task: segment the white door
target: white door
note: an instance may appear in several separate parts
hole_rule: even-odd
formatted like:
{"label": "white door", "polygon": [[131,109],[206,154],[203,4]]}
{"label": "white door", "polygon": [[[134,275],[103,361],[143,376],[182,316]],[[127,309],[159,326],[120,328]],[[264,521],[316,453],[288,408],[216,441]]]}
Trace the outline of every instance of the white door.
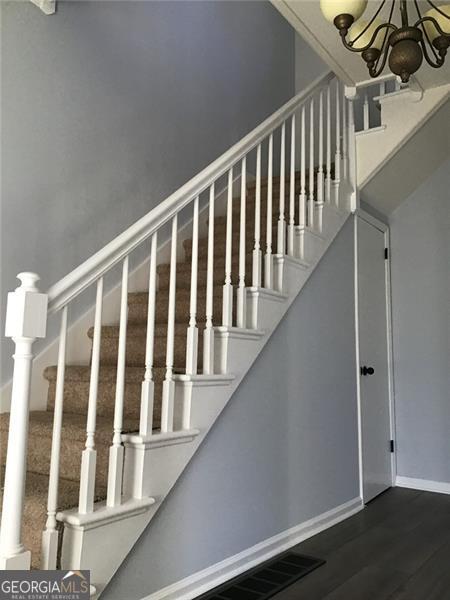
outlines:
{"label": "white door", "polygon": [[392,485],[389,385],[386,283],[385,268],[385,239],[384,232],[359,217],[357,222],[358,232],[358,301],[359,323],[360,398],[361,406],[361,446],[363,499],[366,503]]}

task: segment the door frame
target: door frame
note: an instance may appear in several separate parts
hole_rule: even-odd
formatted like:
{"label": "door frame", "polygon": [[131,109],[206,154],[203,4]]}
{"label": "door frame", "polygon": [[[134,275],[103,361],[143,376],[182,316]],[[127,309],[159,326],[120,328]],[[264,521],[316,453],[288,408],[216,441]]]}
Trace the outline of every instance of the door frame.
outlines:
{"label": "door frame", "polygon": [[362,444],[362,409],[360,367],[359,317],[358,276],[359,257],[358,252],[358,219],[363,220],[383,233],[385,246],[388,250],[388,258],[385,262],[386,313],[386,329],[388,376],[388,394],[390,425],[390,436],[394,443],[394,451],[391,455],[391,485],[395,486],[397,467],[396,429],[395,424],[395,397],[393,353],[392,314],[391,279],[391,270],[390,265],[391,259],[390,236],[389,226],[359,207],[354,213],[354,282],[355,304],[355,324],[356,358],[357,400],[358,424],[359,466],[359,480],[360,496],[363,502],[363,467]]}

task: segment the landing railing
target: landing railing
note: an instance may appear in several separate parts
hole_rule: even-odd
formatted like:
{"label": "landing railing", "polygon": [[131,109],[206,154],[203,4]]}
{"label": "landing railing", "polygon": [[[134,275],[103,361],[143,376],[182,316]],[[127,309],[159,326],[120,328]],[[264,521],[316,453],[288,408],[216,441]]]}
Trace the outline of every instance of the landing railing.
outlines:
{"label": "landing railing", "polygon": [[[274,255],[287,255],[300,259],[304,258],[295,243],[295,228],[321,231],[323,204],[339,206],[341,185],[355,189],[354,124],[352,103],[347,101],[340,83],[327,73],[291,100],[211,164],[102,249],[43,294],[35,287],[39,277],[31,272],[18,274],[21,284],[8,298],[6,334],[15,341],[14,369],[0,542],[0,568],[30,568],[30,554],[22,543],[21,530],[26,472],[27,438],[33,341],[46,336],[46,317],[58,312],[61,322],[60,327],[46,525],[42,538],[42,569],[56,569],[58,544],[57,509],[69,312],[72,302],[86,290],[95,285],[96,293],[85,446],[81,458],[78,512],[85,514],[95,511],[96,450],[95,441],[105,274],[121,264],[121,291],[114,417],[110,448],[106,505],[112,508],[122,504],[122,477],[124,454],[122,439],[125,405],[127,314],[130,255],[149,242],[148,309],[139,431],[142,436],[151,436],[153,431],[155,321],[157,282],[158,236],[165,225],[170,226],[170,268],[168,292],[166,358],[161,411],[161,434],[174,429],[174,359],[177,281],[177,238],[180,218],[188,210],[192,215],[192,243],[185,374],[197,375],[199,324],[203,327],[203,374],[214,374],[214,325],[246,327],[246,289],[249,285],[274,289]],[[214,321],[213,300],[216,185],[221,177],[227,180],[225,258],[221,324]],[[198,311],[199,212],[205,205],[208,212],[205,312],[199,322]],[[233,187],[237,174],[240,179],[237,286],[233,287]],[[251,248],[246,247],[247,228],[246,213],[249,190],[247,175],[254,165],[255,178],[253,195],[254,233]],[[264,193],[266,218],[263,222],[261,181],[264,175],[267,182]],[[247,257],[251,263],[251,273],[247,272]],[[189,418],[184,418],[184,427],[189,427]],[[264,248],[261,234],[265,230]]]}
{"label": "landing railing", "polygon": [[[381,105],[386,98],[391,96],[396,95],[406,89],[410,89],[411,85],[402,83],[399,77],[391,73],[381,76],[376,79],[358,83],[353,89],[354,108],[355,130],[356,134],[363,134],[369,131],[384,129],[382,122],[381,115]],[[413,77],[412,82],[416,83]]]}

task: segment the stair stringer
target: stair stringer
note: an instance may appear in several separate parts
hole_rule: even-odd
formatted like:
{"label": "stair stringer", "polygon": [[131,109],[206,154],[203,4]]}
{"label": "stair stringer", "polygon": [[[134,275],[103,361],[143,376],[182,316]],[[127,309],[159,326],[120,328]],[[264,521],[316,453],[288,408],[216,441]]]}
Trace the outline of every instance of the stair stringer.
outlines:
{"label": "stair stringer", "polygon": [[135,434],[122,435],[125,448],[124,477],[124,502],[118,507],[106,507],[104,502],[95,505],[95,511],[88,515],[81,515],[74,509],[58,513],[58,520],[64,523],[61,562],[62,569],[90,569],[91,581],[96,588],[98,598],[140,536],[146,528],[186,467],[276,328],[347,220],[349,213],[330,205],[323,205],[323,230],[321,234],[305,229],[306,244],[314,244],[315,252],[308,252],[309,262],[283,255],[274,255],[274,268],[276,277],[283,285],[283,293],[259,288],[247,288],[248,323],[255,328],[215,327],[215,375],[175,375],[175,390],[174,424],[176,429],[184,425],[185,429],[146,437]]}

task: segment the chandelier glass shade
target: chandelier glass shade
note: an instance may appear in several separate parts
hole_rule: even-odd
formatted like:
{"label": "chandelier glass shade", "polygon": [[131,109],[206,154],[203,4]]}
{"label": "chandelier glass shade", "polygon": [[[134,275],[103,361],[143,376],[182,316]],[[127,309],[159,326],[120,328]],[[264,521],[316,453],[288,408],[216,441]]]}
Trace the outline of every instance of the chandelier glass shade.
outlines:
{"label": "chandelier glass shade", "polygon": [[[367,7],[368,0],[320,0],[320,7],[325,18],[334,24],[339,31],[343,44],[349,51],[359,53],[367,65],[371,77],[375,78],[381,74],[387,62],[391,71],[405,83],[409,81],[410,76],[420,68],[424,59],[431,67],[440,68],[444,64],[447,51],[450,46],[450,4],[437,6],[432,0],[423,0],[420,6],[418,0],[383,0],[369,3],[376,6],[374,13],[369,19],[360,19]],[[400,25],[393,23],[398,11],[400,15]],[[423,13],[423,5],[430,9]]]}

